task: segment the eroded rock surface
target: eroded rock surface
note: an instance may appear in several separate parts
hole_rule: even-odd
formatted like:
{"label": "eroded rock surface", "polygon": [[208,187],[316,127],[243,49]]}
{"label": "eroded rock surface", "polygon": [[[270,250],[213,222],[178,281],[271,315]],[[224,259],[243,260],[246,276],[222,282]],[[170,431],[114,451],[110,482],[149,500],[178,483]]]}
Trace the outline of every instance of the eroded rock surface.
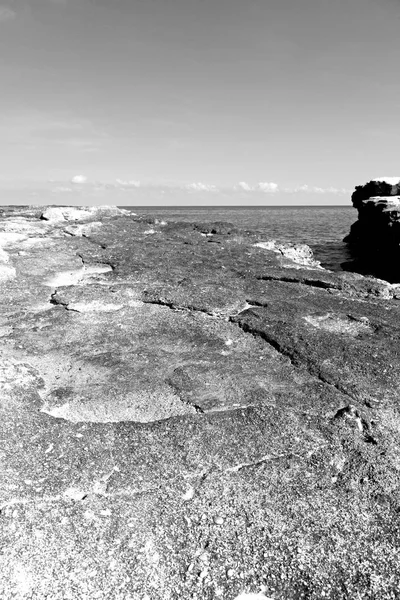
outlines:
{"label": "eroded rock surface", "polygon": [[108,208],[88,216],[86,208],[63,209],[63,219],[41,219],[47,207],[12,207],[3,209],[0,221],[0,265],[12,270],[12,276],[0,278],[0,453],[1,598],[200,599],[234,599],[245,593],[278,600],[333,598],[396,598],[399,590],[400,392],[400,296],[397,285],[357,274],[328,272],[316,265],[307,249],[268,241],[226,224],[166,223]]}
{"label": "eroded rock surface", "polygon": [[375,179],[361,186],[357,186],[352,196],[352,202],[358,213],[358,220],[352,225],[350,233],[344,240],[350,244],[354,255],[354,260],[349,263],[346,268],[365,274],[372,274],[392,282],[400,282],[400,270],[399,266],[400,252],[400,177]]}

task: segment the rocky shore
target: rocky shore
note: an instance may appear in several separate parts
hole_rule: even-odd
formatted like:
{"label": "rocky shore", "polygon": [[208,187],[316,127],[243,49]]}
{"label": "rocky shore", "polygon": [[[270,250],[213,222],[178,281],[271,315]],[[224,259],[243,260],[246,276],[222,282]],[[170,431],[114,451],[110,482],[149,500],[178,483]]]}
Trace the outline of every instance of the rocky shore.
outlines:
{"label": "rocky shore", "polygon": [[[244,592],[275,600],[395,599],[400,588],[400,415],[400,288],[385,281],[350,272],[334,273],[321,268],[306,247],[272,242],[224,223],[169,223],[111,208],[3,207],[0,211],[0,529],[0,598],[103,600],[234,599]],[[363,207],[369,204],[361,189],[357,202]],[[361,225],[350,236],[361,236]]]}
{"label": "rocky shore", "polygon": [[349,235],[343,240],[351,245],[354,256],[354,260],[346,266],[350,270],[354,270],[364,274],[371,274],[393,282],[400,282],[400,269],[399,265],[400,253],[400,176],[390,178],[378,178],[356,188],[352,196],[352,202],[358,213],[358,219],[352,226]]}

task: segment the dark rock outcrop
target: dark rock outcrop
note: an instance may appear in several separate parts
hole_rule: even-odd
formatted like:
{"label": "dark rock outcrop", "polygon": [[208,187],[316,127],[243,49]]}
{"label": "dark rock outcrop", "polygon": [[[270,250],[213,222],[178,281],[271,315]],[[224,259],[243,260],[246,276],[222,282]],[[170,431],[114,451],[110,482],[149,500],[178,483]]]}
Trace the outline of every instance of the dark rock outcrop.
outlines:
{"label": "dark rock outcrop", "polygon": [[370,274],[394,282],[400,282],[400,178],[393,178],[373,180],[362,186],[357,186],[352,196],[352,202],[358,213],[358,220],[352,225],[350,233],[344,239],[351,247],[353,258],[344,268],[366,274]]}
{"label": "dark rock outcrop", "polygon": [[0,217],[1,264],[0,295],[0,598],[155,600],[235,598],[243,592],[261,593],[275,600],[360,598],[386,600],[398,597],[400,537],[400,414],[400,305],[398,286],[357,274],[328,272],[316,265],[305,247],[275,243],[220,223],[203,225],[157,221],[112,210],[92,214],[63,211],[63,219],[42,220],[43,208],[4,208]]}

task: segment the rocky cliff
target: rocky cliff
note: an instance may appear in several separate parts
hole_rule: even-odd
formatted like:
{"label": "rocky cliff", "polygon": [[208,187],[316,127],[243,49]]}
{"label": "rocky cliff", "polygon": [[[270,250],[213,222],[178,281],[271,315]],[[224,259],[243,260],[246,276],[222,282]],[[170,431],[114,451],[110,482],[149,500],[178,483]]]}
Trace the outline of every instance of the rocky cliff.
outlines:
{"label": "rocky cliff", "polygon": [[343,240],[351,244],[354,257],[354,261],[348,265],[349,269],[378,276],[393,282],[400,282],[400,276],[400,178],[395,177],[391,178],[379,178],[371,181],[364,185],[357,186],[352,196],[352,202],[358,213],[358,220],[352,225],[350,234]]}
{"label": "rocky cliff", "polygon": [[399,587],[400,433],[400,307],[398,286],[354,273],[333,273],[320,268],[307,248],[271,242],[226,224],[166,223],[109,208],[93,209],[14,207],[2,209],[0,216],[0,456],[1,598],[155,600],[195,598],[232,600],[242,593],[258,593],[258,598],[291,599],[397,598]]}

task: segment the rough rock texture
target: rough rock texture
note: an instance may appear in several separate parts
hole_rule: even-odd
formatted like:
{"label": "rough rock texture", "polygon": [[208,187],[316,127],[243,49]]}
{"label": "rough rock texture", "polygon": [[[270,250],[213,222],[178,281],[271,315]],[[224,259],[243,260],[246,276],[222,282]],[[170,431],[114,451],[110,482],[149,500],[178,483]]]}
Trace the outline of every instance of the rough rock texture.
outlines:
{"label": "rough rock texture", "polygon": [[343,240],[351,244],[354,260],[349,263],[346,268],[365,274],[372,274],[392,282],[400,282],[400,177],[373,180],[362,186],[357,186],[352,196],[352,204],[358,211],[358,219],[352,226],[349,235]]}
{"label": "rough rock texture", "polygon": [[0,282],[0,573],[0,598],[157,600],[195,598],[232,600],[243,593],[279,600],[332,598],[395,599],[399,591],[400,393],[400,307],[398,286],[352,273],[335,273],[293,262],[310,254],[277,244],[269,250],[265,240],[226,224],[168,223],[111,210],[79,219],[79,209],[63,213],[63,220],[42,220],[43,207],[3,208],[0,221],[1,265],[11,270]]}

